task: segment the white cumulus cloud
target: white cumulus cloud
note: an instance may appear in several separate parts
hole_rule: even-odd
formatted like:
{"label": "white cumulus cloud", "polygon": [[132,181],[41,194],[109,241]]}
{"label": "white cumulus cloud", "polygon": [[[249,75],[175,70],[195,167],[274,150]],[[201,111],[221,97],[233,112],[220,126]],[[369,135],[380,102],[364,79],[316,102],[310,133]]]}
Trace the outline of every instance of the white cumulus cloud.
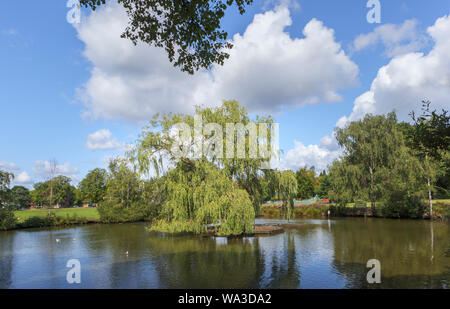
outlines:
{"label": "white cumulus cloud", "polygon": [[112,136],[112,133],[107,129],[101,129],[88,135],[86,146],[89,150],[93,151],[98,150],[109,150],[113,149],[126,150],[128,149],[128,145],[120,142]]}
{"label": "white cumulus cloud", "polygon": [[400,120],[406,121],[410,120],[409,113],[413,110],[420,113],[421,100],[426,99],[430,100],[434,109],[449,108],[450,100],[450,16],[448,15],[436,20],[435,24],[427,29],[427,32],[434,43],[433,47],[428,54],[420,53],[409,53],[394,57],[388,64],[380,68],[376,77],[372,82],[370,90],[364,93],[355,100],[351,115],[342,117],[336,125],[341,127],[350,121],[358,120],[368,113],[381,114],[395,110]]}
{"label": "white cumulus cloud", "polygon": [[14,178],[14,181],[15,183],[23,185],[23,184],[27,185],[31,183],[32,181],[32,179],[30,175],[25,171],[24,171],[20,173]]}
{"label": "white cumulus cloud", "polygon": [[389,24],[385,24],[377,27],[370,33],[360,35],[353,41],[353,49],[356,51],[360,51],[369,47],[378,44],[380,41],[385,47],[385,53],[387,57],[392,57],[419,50],[427,44],[427,38],[418,31],[418,22],[414,18],[406,21],[402,25]]}
{"label": "white cumulus cloud", "polygon": [[[34,165],[33,168],[33,172],[35,176],[39,178],[46,179],[51,176],[50,173],[51,175],[52,164],[48,161],[46,161],[36,160]],[[55,175],[55,176],[62,175],[72,178],[77,179],[77,175],[79,171],[79,169],[71,166],[69,162],[67,162],[63,164],[56,164]]]}
{"label": "white cumulus cloud", "polygon": [[20,169],[15,163],[10,162],[0,161],[0,170],[8,171],[9,172],[16,171]]}
{"label": "white cumulus cloud", "polygon": [[326,137],[322,139],[321,145],[305,145],[298,141],[294,141],[294,148],[289,150],[281,161],[280,166],[281,169],[288,169],[295,170],[307,166],[309,167],[314,166],[316,171],[326,170],[329,164],[331,164],[334,160],[338,158],[341,153],[338,147],[334,147],[333,137]]}
{"label": "white cumulus cloud", "polygon": [[272,11],[268,11],[263,14],[257,14],[242,36],[238,34],[234,35],[233,42],[234,46],[230,53],[230,57],[224,66],[216,66],[213,70],[217,92],[221,98],[229,97],[237,99],[252,110],[276,111],[283,107],[299,107],[303,105],[317,103],[322,101],[333,102],[342,100],[337,90],[351,85],[357,80],[358,68],[348,57],[341,48],[340,44],[335,41],[333,30],[326,27],[321,21],[313,19],[303,28],[303,38],[292,38],[284,29],[292,23],[288,7],[281,6]]}
{"label": "white cumulus cloud", "polygon": [[93,65],[90,78],[79,92],[86,108],[86,114],[94,118],[117,118],[135,122],[149,119],[155,112],[191,112],[194,105],[214,106],[226,99],[236,99],[252,111],[278,111],[283,107],[298,107],[319,102],[333,102],[341,100],[338,90],[353,85],[356,81],[358,73],[358,66],[350,60],[334,37],[334,31],[326,27],[320,20],[313,19],[303,28],[303,38],[293,38],[285,30],[292,22],[287,4],[261,14],[256,14],[252,22],[242,35],[236,34],[231,40],[234,46],[230,53],[230,57],[223,66],[214,66],[209,72],[201,71],[192,76],[182,72],[170,63],[164,50],[144,44],[133,45],[129,40],[119,38],[129,19],[123,9],[117,4],[109,4],[94,12],[77,26],[78,36],[85,45],[84,55]]}

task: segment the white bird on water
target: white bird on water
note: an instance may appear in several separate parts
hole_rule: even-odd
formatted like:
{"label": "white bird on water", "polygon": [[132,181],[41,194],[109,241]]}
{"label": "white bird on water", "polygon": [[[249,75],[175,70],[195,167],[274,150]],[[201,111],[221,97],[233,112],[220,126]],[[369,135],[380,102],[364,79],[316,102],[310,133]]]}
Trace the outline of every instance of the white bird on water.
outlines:
{"label": "white bird on water", "polygon": [[127,251],[125,253],[128,257],[128,251]]}
{"label": "white bird on water", "polygon": [[56,242],[59,243],[60,241],[60,239],[56,239]]}

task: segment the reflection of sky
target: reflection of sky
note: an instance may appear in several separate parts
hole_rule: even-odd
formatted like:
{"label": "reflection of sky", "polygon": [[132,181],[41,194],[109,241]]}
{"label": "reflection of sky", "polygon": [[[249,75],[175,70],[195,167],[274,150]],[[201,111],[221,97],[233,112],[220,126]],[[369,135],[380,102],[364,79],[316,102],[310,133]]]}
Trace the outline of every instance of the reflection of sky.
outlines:
{"label": "reflection of sky", "polygon": [[333,241],[333,236],[327,229],[320,227],[313,230],[305,236],[296,235],[296,248],[298,248],[296,254],[297,258],[300,262],[301,284],[300,288],[343,288],[345,285],[345,279],[331,266],[334,258]]}
{"label": "reflection of sky", "polygon": [[[385,283],[385,287],[426,287],[428,283],[438,287],[446,287],[446,274],[435,279],[417,276],[417,272],[435,266],[435,272],[445,266],[447,239],[445,226],[440,226],[441,230],[434,240],[434,264],[430,264],[426,255],[430,246],[430,237],[416,237],[429,231],[429,227],[424,223],[413,221],[403,222],[405,228],[386,227],[392,221],[371,221],[377,238],[367,239],[369,231],[361,235],[365,221],[337,219],[333,220],[293,220],[292,223],[306,226],[288,230],[281,234],[230,240],[225,237],[164,236],[144,231],[145,224],[92,225],[61,229],[28,229],[0,233],[0,288],[161,288],[170,287],[189,288],[188,284],[199,287],[209,287],[204,285],[234,286],[239,283],[248,288],[331,288],[364,287],[367,268],[359,261],[375,253],[385,258],[394,257],[401,261],[413,259],[416,266],[414,278],[398,276]],[[71,259],[78,259],[81,264],[81,284],[67,284],[66,279],[67,271],[66,262]],[[384,226],[390,236],[393,228],[399,238],[389,244],[380,229]],[[285,223],[281,220],[257,220],[257,223]],[[361,253],[364,240],[370,250]],[[385,269],[383,280],[389,279]],[[359,259],[349,259],[360,253]],[[392,246],[399,249],[393,253]],[[409,236],[414,231],[415,237]]]}
{"label": "reflection of sky", "polygon": [[[286,233],[281,234],[269,237],[260,237],[259,242],[260,251],[264,256],[265,263],[263,276],[261,282],[262,287],[270,286],[271,282],[274,278],[273,270],[285,267],[285,272],[294,273],[298,276],[299,284],[298,288],[343,288],[345,285],[345,278],[334,269],[332,265],[334,255],[333,238],[329,229],[331,229],[328,220],[302,220],[301,223],[308,224],[314,224],[318,227],[309,228],[304,232],[300,232],[296,230],[290,230]],[[288,250],[295,250],[295,261],[294,265],[288,265]],[[283,220],[260,220],[259,223],[283,223]],[[293,246],[289,249],[288,240],[289,236],[293,238]],[[326,226],[322,225],[326,222]]]}
{"label": "reflection of sky", "polygon": [[[9,288],[155,288],[159,286],[155,270],[149,259],[136,257],[131,254],[127,255],[124,249],[121,255],[113,248],[108,248],[108,240],[96,238],[92,230],[81,227],[53,230],[29,230],[9,232],[6,237],[13,237],[13,250],[1,252],[0,256],[2,260],[12,256],[11,284]],[[78,259],[81,264],[81,285],[67,283],[66,275],[69,268],[65,266],[69,259]],[[101,243],[107,246],[102,248]]]}

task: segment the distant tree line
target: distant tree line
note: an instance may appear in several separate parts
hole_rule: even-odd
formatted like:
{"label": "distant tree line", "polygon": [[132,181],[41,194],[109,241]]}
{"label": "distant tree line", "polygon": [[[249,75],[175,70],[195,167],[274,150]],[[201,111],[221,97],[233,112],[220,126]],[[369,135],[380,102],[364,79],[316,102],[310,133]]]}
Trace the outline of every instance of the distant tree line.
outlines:
{"label": "distant tree line", "polygon": [[[271,200],[282,200],[285,217],[290,218],[293,212],[294,199],[306,199],[317,195],[321,198],[329,198],[333,204],[345,206],[351,203],[365,207],[368,201],[373,211],[382,216],[391,217],[420,218],[433,215],[433,198],[450,198],[450,130],[448,113],[444,110],[440,111],[431,110],[429,102],[424,102],[422,115],[411,114],[411,123],[399,122],[394,112],[383,115],[367,115],[362,119],[335,130],[336,139],[342,150],[341,156],[330,165],[327,170],[317,173],[313,167],[304,167],[294,171],[285,171],[261,169],[262,158],[229,158],[205,154],[199,160],[188,157],[177,158],[172,152],[174,140],[167,133],[175,123],[184,122],[194,127],[193,116],[182,114],[156,115],[144,129],[134,148],[126,157],[112,159],[107,170],[99,168],[91,170],[76,187],[71,184],[71,179],[65,176],[56,176],[44,182],[36,183],[31,191],[21,186],[9,187],[15,175],[0,170],[0,225],[2,229],[14,219],[11,210],[30,206],[31,202],[37,207],[50,208],[54,206],[69,207],[86,203],[97,204],[102,222],[152,221],[152,230],[170,232],[189,232],[200,233],[206,230],[208,226],[223,235],[235,235],[252,231],[254,219],[258,214],[261,203]],[[250,120],[246,110],[235,101],[228,101],[215,108],[197,108],[197,114],[201,114],[205,122],[249,124]],[[256,116],[256,122],[273,123],[272,117]],[[244,132],[246,151],[249,151],[249,134]]]}

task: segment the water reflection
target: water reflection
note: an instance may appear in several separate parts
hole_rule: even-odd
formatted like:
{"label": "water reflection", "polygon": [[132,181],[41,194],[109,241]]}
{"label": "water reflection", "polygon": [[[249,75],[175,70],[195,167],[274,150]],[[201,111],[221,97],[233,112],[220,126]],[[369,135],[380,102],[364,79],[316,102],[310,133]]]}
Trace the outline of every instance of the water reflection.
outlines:
{"label": "water reflection", "polygon": [[[144,224],[91,225],[64,229],[40,229],[4,232],[0,233],[0,288],[371,288],[375,287],[402,288],[448,288],[450,281],[450,243],[449,225],[422,221],[401,221],[364,218],[347,218],[334,220],[297,220],[295,228],[289,229],[284,233],[272,236],[236,238],[181,236],[172,236],[146,232]],[[373,257],[381,261],[382,282],[379,286],[366,284],[367,261]],[[66,281],[66,262],[73,257],[80,260],[82,269],[81,284],[70,285]]]}
{"label": "water reflection", "polygon": [[9,288],[12,282],[11,280],[13,264],[13,237],[5,237],[4,239],[2,238],[0,242],[0,280],[0,288]]}
{"label": "water reflection", "polygon": [[[338,221],[333,225],[334,247],[334,265],[342,275],[346,276],[346,287],[357,288],[379,287],[388,288],[402,287],[407,288],[447,288],[450,281],[450,259],[446,253],[450,249],[449,225],[419,221],[381,220],[369,220],[347,219],[343,221]],[[366,270],[366,262],[372,258],[378,259],[381,263],[382,281],[381,285],[369,285],[364,278],[359,275]]]}

